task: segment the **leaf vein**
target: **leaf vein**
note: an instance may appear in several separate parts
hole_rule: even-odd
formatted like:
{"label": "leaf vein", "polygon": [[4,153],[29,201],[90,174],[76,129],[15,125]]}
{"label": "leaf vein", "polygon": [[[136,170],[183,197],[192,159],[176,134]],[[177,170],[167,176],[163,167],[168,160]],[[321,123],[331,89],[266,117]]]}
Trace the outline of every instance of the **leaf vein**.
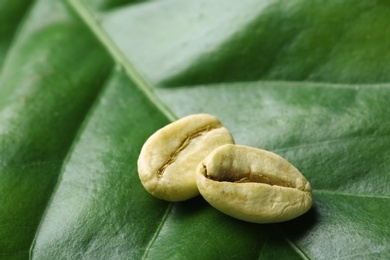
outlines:
{"label": "leaf vein", "polygon": [[115,61],[119,67],[123,67],[125,70],[127,75],[132,79],[135,84],[149,99],[166,117],[172,121],[176,120],[177,118],[169,108],[157,97],[149,84],[145,81],[134,67],[122,53],[116,45],[103,29],[99,23],[95,18],[90,10],[81,1],[77,0],[69,0],[67,1],[72,8],[86,24],[91,30],[97,38],[106,48],[108,52],[112,57]]}
{"label": "leaf vein", "polygon": [[[41,229],[45,221],[46,215],[47,215],[59,188],[65,171],[66,166],[71,157],[76,146],[84,130],[88,123],[94,109],[98,100],[100,95],[104,92],[105,88],[111,77],[108,76],[105,83],[103,83],[99,91],[95,97],[95,99],[90,108],[86,113],[78,130],[73,139],[73,142],[69,148],[68,152],[63,161],[57,181],[54,187],[50,197],[47,203],[39,224],[37,229],[29,251],[30,253],[30,259],[32,259],[33,252]],[[111,75],[113,75],[115,68],[112,71]]]}
{"label": "leaf vein", "polygon": [[146,259],[151,249],[158,237],[171,211],[173,204],[174,203],[169,203],[169,204],[162,218],[160,223],[155,232],[150,242],[146,248],[143,256],[142,259]]}
{"label": "leaf vein", "polygon": [[342,196],[360,197],[367,198],[384,199],[390,199],[390,196],[383,195],[379,195],[361,194],[356,194],[352,193],[342,192],[327,190],[323,190],[319,189],[321,190],[314,190],[313,193],[326,194]]}

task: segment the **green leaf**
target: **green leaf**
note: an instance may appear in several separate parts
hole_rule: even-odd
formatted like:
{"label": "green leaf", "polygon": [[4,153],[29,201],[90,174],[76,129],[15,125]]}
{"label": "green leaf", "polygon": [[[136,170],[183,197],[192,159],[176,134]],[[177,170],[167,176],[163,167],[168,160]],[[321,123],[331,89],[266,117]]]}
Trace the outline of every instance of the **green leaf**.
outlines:
{"label": "green leaf", "polygon": [[82,23],[71,14],[61,2],[47,1],[38,1],[25,18],[23,26],[17,30],[18,34],[8,52],[0,77],[0,213],[0,256],[6,259],[23,258],[29,254],[29,249],[36,234],[44,212],[53,193],[63,164],[78,131],[85,117],[101,87],[101,83],[107,76],[112,66],[111,60]]}
{"label": "green leaf", "polygon": [[16,0],[12,1],[1,1],[0,4],[0,68],[4,61],[4,59],[14,37],[15,31],[24,15],[27,10],[31,4],[31,0],[25,1],[27,0]]}
{"label": "green leaf", "polygon": [[[336,258],[385,259],[390,258],[390,222],[387,212],[390,206],[390,136],[389,83],[390,57],[389,4],[384,1],[254,1],[165,0],[155,1],[107,0],[38,0],[33,3],[7,0],[0,4],[0,167],[0,258],[7,259],[232,259],[332,259]],[[154,198],[145,191],[138,178],[136,161],[143,143],[157,129],[182,116],[202,112],[216,115],[232,133],[237,143],[274,151],[292,162],[312,183],[314,204],[311,210],[301,217],[284,223],[263,225],[243,222],[220,213],[199,197],[181,203],[168,203]]]}

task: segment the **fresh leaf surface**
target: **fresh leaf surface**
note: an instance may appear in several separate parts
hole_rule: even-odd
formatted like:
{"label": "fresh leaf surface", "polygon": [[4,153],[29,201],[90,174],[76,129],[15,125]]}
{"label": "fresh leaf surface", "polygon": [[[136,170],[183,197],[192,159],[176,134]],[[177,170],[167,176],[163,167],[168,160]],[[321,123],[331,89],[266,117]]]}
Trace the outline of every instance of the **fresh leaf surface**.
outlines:
{"label": "fresh leaf surface", "polygon": [[8,50],[14,38],[14,35],[17,34],[17,28],[31,4],[32,0],[15,0],[13,1],[1,1],[0,4],[0,67],[1,69],[5,57]]}
{"label": "fresh leaf surface", "polygon": [[[390,255],[389,206],[390,157],[389,64],[389,4],[385,1],[253,1],[191,1],[171,0],[149,1],[103,0],[37,0],[33,3],[7,0],[2,3],[1,13],[19,13],[17,18],[11,15],[1,17],[8,23],[0,25],[0,53],[3,57],[0,80],[0,258],[9,259],[132,259],[357,259],[388,259]],[[138,179],[136,162],[143,143],[156,130],[179,117],[200,112],[214,114],[231,130],[237,143],[270,150],[282,155],[300,169],[313,186],[314,205],[308,213],[294,220],[279,224],[259,225],[236,220],[215,210],[200,197],[178,203],[169,203],[155,199],[146,192]]]}
{"label": "fresh leaf surface", "polygon": [[[0,257],[7,259],[25,258],[29,253],[29,249],[45,210],[54,190],[62,164],[91,104],[99,90],[99,84],[105,77],[112,62],[86,28],[71,14],[61,2],[41,1],[36,3],[31,13],[26,17],[25,22],[8,53],[0,78],[0,206]],[[63,46],[72,46],[65,50]]]}
{"label": "fresh leaf surface", "polygon": [[222,82],[252,81],[261,79],[272,80],[308,81],[342,83],[366,83],[389,82],[390,53],[386,50],[390,48],[390,28],[387,24],[389,19],[390,3],[383,1],[329,1],[325,4],[321,1],[311,1],[293,0],[288,2],[276,0],[264,1],[250,0],[210,1],[206,0],[196,1],[168,0],[164,1],[153,1],[138,5],[112,10],[101,18],[102,25],[124,54],[153,85],[172,86],[189,85]]}

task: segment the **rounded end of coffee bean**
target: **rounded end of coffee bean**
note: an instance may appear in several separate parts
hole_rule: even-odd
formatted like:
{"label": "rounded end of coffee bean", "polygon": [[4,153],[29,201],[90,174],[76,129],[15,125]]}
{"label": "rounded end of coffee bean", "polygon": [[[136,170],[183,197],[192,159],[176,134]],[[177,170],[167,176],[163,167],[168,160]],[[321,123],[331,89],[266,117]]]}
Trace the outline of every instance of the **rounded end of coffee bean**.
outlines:
{"label": "rounded end of coffee bean", "polygon": [[169,177],[165,176],[160,177],[150,176],[150,174],[144,174],[140,171],[139,175],[142,184],[146,191],[155,197],[160,199],[173,202],[184,201],[192,198],[199,195],[198,189],[192,178],[188,178],[181,181],[176,180]]}

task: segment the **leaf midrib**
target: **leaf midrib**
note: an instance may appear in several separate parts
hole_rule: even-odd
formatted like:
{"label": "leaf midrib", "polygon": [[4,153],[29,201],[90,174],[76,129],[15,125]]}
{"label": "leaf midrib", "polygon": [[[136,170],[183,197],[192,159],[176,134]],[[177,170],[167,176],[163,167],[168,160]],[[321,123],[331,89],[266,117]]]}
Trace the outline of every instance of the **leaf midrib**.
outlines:
{"label": "leaf midrib", "polygon": [[74,10],[85,23],[95,36],[106,49],[111,56],[114,60],[118,67],[123,68],[128,76],[135,84],[148,98],[171,122],[177,119],[177,117],[169,108],[157,98],[151,86],[145,81],[134,67],[130,63],[103,29],[98,22],[94,17],[91,11],[84,5],[82,0],[79,1],[75,0],[66,0],[72,10]]}

